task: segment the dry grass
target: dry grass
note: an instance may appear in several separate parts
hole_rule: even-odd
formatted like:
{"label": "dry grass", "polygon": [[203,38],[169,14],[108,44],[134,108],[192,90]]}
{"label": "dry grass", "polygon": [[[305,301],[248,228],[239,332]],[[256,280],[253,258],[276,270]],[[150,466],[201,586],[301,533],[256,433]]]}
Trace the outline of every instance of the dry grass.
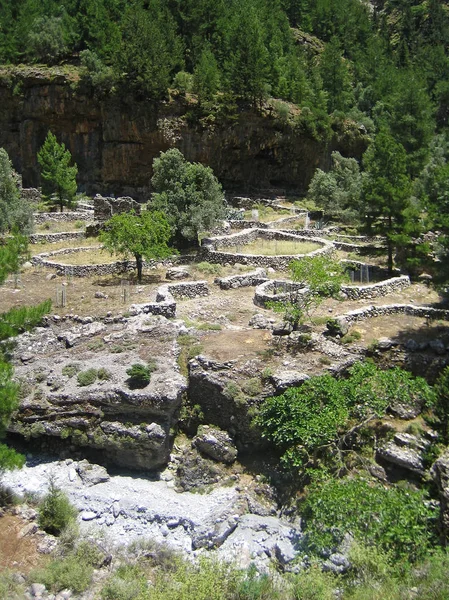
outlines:
{"label": "dry grass", "polygon": [[64,222],[54,221],[47,221],[44,223],[35,226],[35,233],[51,233],[72,232],[85,231],[86,221],[79,221]]}
{"label": "dry grass", "polygon": [[[294,215],[288,210],[274,210],[270,208],[261,208],[263,209],[258,209],[259,213],[259,222],[266,223],[274,221],[278,219],[283,218]],[[252,214],[252,210],[246,210],[244,214],[244,219],[250,221],[254,220]]]}
{"label": "dry grass", "polygon": [[87,250],[69,254],[56,255],[56,256],[50,258],[51,261],[68,265],[95,265],[115,262],[121,258],[119,256],[111,255],[111,253],[103,249],[94,249],[92,250]]}
{"label": "dry grass", "polygon": [[266,256],[289,255],[307,254],[320,248],[319,244],[312,242],[300,242],[284,240],[267,240],[260,238],[249,244],[242,246],[236,246],[234,252],[241,254],[261,255]]}
{"label": "dry grass", "polygon": [[99,241],[97,237],[92,237],[84,239],[67,240],[59,242],[44,243],[32,244],[28,247],[32,256],[42,253],[46,253],[51,252],[65,248],[69,248],[88,247],[92,246],[99,245]]}

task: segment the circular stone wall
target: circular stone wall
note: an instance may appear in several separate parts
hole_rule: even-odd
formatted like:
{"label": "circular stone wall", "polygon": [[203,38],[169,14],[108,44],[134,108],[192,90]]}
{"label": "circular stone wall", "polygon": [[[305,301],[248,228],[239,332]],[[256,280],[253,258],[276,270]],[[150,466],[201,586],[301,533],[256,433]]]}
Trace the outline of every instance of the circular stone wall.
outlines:
{"label": "circular stone wall", "polygon": [[[268,230],[255,228],[244,230],[234,234],[202,239],[202,249],[203,259],[213,263],[224,264],[247,264],[262,267],[270,267],[280,270],[285,270],[293,259],[299,260],[306,256],[314,256],[333,253],[334,247],[333,243],[322,238],[297,235],[276,230]],[[253,254],[248,254],[226,251],[227,248],[249,245],[257,239],[287,241],[301,243],[315,243],[320,246],[317,250],[304,254],[276,255],[269,256]]]}

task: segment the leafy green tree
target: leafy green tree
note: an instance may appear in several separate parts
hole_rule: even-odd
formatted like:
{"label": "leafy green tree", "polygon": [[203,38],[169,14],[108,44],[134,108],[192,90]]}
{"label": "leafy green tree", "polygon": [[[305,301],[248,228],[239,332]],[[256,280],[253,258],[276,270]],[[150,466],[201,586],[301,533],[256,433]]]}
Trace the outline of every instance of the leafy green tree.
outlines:
{"label": "leafy green tree", "polygon": [[249,101],[256,105],[266,96],[268,79],[268,68],[269,54],[265,45],[263,25],[254,7],[251,2],[243,2],[239,7],[240,11],[236,11],[230,31],[229,48],[229,56],[227,62],[227,73],[229,87],[236,96]]}
{"label": "leafy green tree", "polygon": [[69,41],[63,17],[49,16],[44,16],[39,18],[34,22],[31,30],[29,33],[27,41],[27,53],[28,57],[31,62],[43,62],[50,65],[55,64],[63,57],[67,55],[69,51]]}
{"label": "leafy green tree", "polygon": [[0,285],[4,282],[9,274],[18,272],[21,265],[28,257],[28,252],[27,248],[28,244],[28,239],[24,236],[14,232],[14,235],[6,237],[0,244]]}
{"label": "leafy green tree", "polygon": [[167,245],[171,234],[170,226],[163,213],[155,211],[143,211],[139,216],[133,212],[114,215],[106,222],[104,230],[100,234],[100,240],[109,251],[119,255],[126,259],[131,256],[135,257],[138,281],[142,280],[143,259],[160,259],[165,258],[173,254],[174,250]]}
{"label": "leafy green tree", "polygon": [[64,492],[56,486],[54,479],[50,477],[48,492],[38,507],[38,522],[40,527],[45,531],[54,535],[58,535],[76,519],[78,512],[76,508],[72,505]]}
{"label": "leafy green tree", "polygon": [[316,205],[324,209],[326,216],[345,222],[357,222],[360,218],[360,200],[362,185],[362,178],[358,162],[352,158],[345,158],[336,150],[332,155],[332,166],[330,171],[326,173],[320,169],[316,170],[308,189],[308,198],[314,201]]}
{"label": "leafy green tree", "polygon": [[169,149],[153,162],[153,176],[151,181],[154,191],[151,202],[151,206],[164,212],[173,229],[176,244],[182,246],[189,242],[198,243],[198,233],[212,229],[225,215],[225,203],[222,188],[211,168],[198,163],[189,163],[178,149]]}
{"label": "leafy green tree", "polygon": [[17,229],[26,234],[31,233],[33,226],[33,213],[31,205],[21,197],[13,171],[12,166],[7,153],[3,148],[0,148],[0,235]]}
{"label": "leafy green tree", "polygon": [[37,156],[41,171],[42,184],[43,193],[49,203],[59,205],[61,213],[65,205],[71,207],[77,190],[76,177],[78,170],[77,165],[70,166],[72,159],[70,151],[66,149],[64,143],[59,144],[55,135],[54,136],[50,130]]}
{"label": "leafy green tree", "polygon": [[363,181],[362,195],[363,209],[363,219],[369,231],[385,235],[387,243],[388,259],[388,271],[393,272],[393,254],[394,248],[409,241],[408,230],[409,218],[406,210],[410,208],[411,184],[407,174],[407,157],[403,146],[396,141],[389,132],[383,130],[378,133],[374,141],[364,155],[363,159],[366,175]]}

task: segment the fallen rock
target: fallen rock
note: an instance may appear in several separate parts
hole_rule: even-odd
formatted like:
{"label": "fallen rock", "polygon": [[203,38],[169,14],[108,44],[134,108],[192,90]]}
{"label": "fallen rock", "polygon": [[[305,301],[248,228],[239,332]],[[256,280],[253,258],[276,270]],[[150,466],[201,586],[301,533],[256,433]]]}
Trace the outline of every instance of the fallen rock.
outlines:
{"label": "fallen rock", "polygon": [[301,386],[304,382],[310,378],[307,374],[298,372],[299,371],[284,370],[286,371],[280,371],[271,376],[271,380],[275,386],[277,392],[282,392],[291,387]]}
{"label": "fallen rock", "polygon": [[196,448],[202,453],[216,461],[230,464],[236,460],[238,452],[231,438],[227,433],[216,428],[210,428],[205,426],[201,428],[200,434],[195,437],[192,442],[192,446]]}
{"label": "fallen rock", "polygon": [[173,267],[169,269],[168,269],[165,276],[167,280],[179,280],[186,279],[190,278],[190,271],[185,267]]}
{"label": "fallen rock", "polygon": [[86,460],[84,460],[79,462],[76,468],[78,474],[85,485],[90,486],[105,482],[110,480],[110,477],[105,468],[99,465],[95,464],[91,464]]}
{"label": "fallen rock", "polygon": [[378,457],[390,463],[420,475],[424,475],[424,466],[422,457],[420,452],[412,448],[398,446],[395,442],[391,442],[383,446],[378,448],[377,453]]}
{"label": "fallen rock", "polygon": [[273,325],[272,324],[272,320],[260,313],[256,313],[250,320],[248,324],[251,327],[255,329],[271,329]]}

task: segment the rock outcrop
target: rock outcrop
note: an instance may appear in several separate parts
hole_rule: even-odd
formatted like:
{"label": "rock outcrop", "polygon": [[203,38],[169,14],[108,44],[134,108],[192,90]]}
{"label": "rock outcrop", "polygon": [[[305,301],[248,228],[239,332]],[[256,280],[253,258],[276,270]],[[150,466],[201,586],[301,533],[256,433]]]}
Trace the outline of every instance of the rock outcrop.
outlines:
{"label": "rock outcrop", "polygon": [[[62,440],[65,445],[100,451],[104,460],[120,466],[149,470],[158,469],[168,462],[170,450],[170,428],[176,424],[182,394],[186,387],[185,378],[180,374],[176,359],[178,351],[176,341],[179,326],[161,317],[144,315],[126,319],[119,323],[92,322],[74,326],[71,322],[53,323],[46,328],[39,328],[33,333],[19,336],[15,353],[16,379],[21,383],[22,397],[19,409],[11,422],[9,430],[29,438]],[[156,365],[149,384],[136,389],[128,379],[127,371],[133,363],[150,363]]]}
{"label": "rock outcrop", "polygon": [[147,102],[113,96],[101,97],[77,85],[78,74],[75,66],[70,69],[20,66],[1,68],[0,73],[0,146],[6,149],[15,167],[22,175],[25,186],[38,186],[40,182],[36,155],[50,129],[67,146],[78,166],[78,187],[91,194],[97,193],[130,196],[138,200],[148,200],[153,159],[172,146],[178,147],[189,161],[198,161],[211,166],[226,190],[236,189],[261,191],[276,189],[305,193],[315,168],[329,164],[331,151],[345,146],[345,153],[361,155],[366,148],[367,136],[356,134],[357,139],[342,141],[329,145],[314,139],[306,132],[278,121],[271,111],[259,112],[241,108],[232,120],[215,118],[213,128],[199,121],[190,125],[186,115],[193,107],[183,99],[155,105]]}

